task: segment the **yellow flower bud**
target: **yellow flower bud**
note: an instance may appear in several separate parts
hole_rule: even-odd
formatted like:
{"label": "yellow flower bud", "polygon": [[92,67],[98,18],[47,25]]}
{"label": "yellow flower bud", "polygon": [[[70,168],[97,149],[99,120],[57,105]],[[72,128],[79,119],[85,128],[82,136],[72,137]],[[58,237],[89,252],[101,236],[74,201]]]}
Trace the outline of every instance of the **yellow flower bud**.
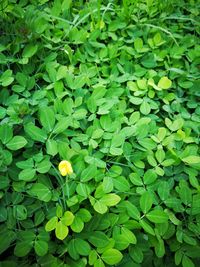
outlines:
{"label": "yellow flower bud", "polygon": [[70,162],[65,160],[64,160],[60,162],[58,168],[61,175],[64,176],[68,175],[73,173],[73,170]]}

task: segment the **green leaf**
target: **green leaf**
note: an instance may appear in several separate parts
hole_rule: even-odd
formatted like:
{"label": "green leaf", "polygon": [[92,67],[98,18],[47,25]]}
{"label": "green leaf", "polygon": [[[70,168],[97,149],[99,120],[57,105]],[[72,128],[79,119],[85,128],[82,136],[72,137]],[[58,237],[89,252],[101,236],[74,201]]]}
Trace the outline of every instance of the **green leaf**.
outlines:
{"label": "green leaf", "polygon": [[188,235],[183,233],[183,238],[184,242],[190,245],[195,246],[197,245],[197,241],[195,240],[196,239],[189,236]]}
{"label": "green leaf", "polygon": [[51,80],[54,84],[56,81],[56,71],[54,67],[54,64],[51,62],[50,62],[46,65],[46,69],[49,76],[50,82]]}
{"label": "green leaf", "polygon": [[55,125],[53,131],[53,133],[58,134],[62,133],[63,132],[68,128],[71,123],[71,119],[69,117],[67,118],[66,117],[59,119],[59,120]]}
{"label": "green leaf", "polygon": [[130,188],[130,187],[129,183],[125,177],[121,176],[120,176],[118,177],[117,177],[113,179],[114,187],[121,192],[129,192]]}
{"label": "green leaf", "polygon": [[94,157],[87,156],[86,155],[85,160],[88,164],[93,164],[98,167],[101,168],[106,168],[106,163],[102,160],[98,158]]}
{"label": "green leaf", "polygon": [[158,133],[157,136],[159,140],[159,141],[163,141],[163,140],[165,137],[167,133],[167,129],[163,127],[162,127],[158,129]]}
{"label": "green leaf", "polygon": [[113,179],[110,177],[104,177],[102,185],[103,191],[106,193],[110,193],[113,189]]}
{"label": "green leaf", "polygon": [[45,215],[43,211],[41,210],[37,210],[39,211],[35,212],[34,217],[34,222],[35,226],[37,226],[41,224],[44,220],[45,219]]}
{"label": "green leaf", "polygon": [[75,216],[75,217],[72,224],[70,226],[73,231],[77,233],[79,233],[83,230],[84,226],[84,222],[82,220],[79,216]]}
{"label": "green leaf", "polygon": [[71,258],[75,259],[76,261],[79,257],[79,255],[75,247],[75,239],[71,239],[68,243],[67,246],[67,250]]}
{"label": "green leaf", "polygon": [[106,205],[99,200],[97,201],[96,201],[93,207],[95,210],[97,212],[101,214],[102,214],[106,213],[108,209]]}
{"label": "green leaf", "polygon": [[1,254],[9,248],[11,243],[15,240],[16,240],[16,234],[14,233],[15,232],[8,229],[7,228],[5,232],[5,230],[1,230],[0,241],[0,254]]}
{"label": "green leaf", "polygon": [[162,166],[167,167],[173,165],[175,161],[174,159],[167,159],[162,162]]}
{"label": "green leaf", "polygon": [[87,184],[81,183],[80,182],[76,188],[77,193],[81,196],[82,196],[86,198],[90,195],[90,188]]}
{"label": "green leaf", "polygon": [[121,199],[119,196],[113,193],[109,193],[111,194],[107,194],[101,198],[99,202],[100,202],[105,205],[109,207],[117,205]]}
{"label": "green leaf", "polygon": [[195,267],[194,263],[193,262],[188,256],[184,255],[183,254],[182,262],[182,266],[185,267]]}
{"label": "green leaf", "polygon": [[27,140],[22,136],[14,136],[6,145],[7,148],[11,150],[17,150],[24,147],[27,143]]}
{"label": "green leaf", "polygon": [[101,259],[97,259],[97,261],[95,261],[94,266],[95,267],[105,267],[105,265]]}
{"label": "green leaf", "polygon": [[56,141],[52,139],[48,139],[46,143],[46,147],[47,153],[48,154],[52,156],[55,156],[58,152],[58,146]]}
{"label": "green leaf", "polygon": [[177,250],[175,254],[175,264],[178,265],[180,264],[182,259],[183,255],[181,250]]}
{"label": "green leaf", "polygon": [[89,165],[87,168],[82,171],[81,176],[81,181],[83,182],[87,182],[91,180],[91,179],[95,177],[97,171],[97,167],[94,165]]}
{"label": "green leaf", "polygon": [[56,225],[55,234],[58,239],[63,240],[67,237],[69,231],[68,227],[64,225],[60,220]]}
{"label": "green leaf", "polygon": [[[156,167],[157,165],[157,161],[155,159],[152,155],[148,155],[147,158],[148,162],[151,166]],[[146,176],[146,178],[147,178],[147,177]]]}
{"label": "green leaf", "polygon": [[149,69],[153,68],[157,66],[155,55],[152,53],[145,53],[145,54],[142,58],[141,62],[142,66],[146,67],[144,68],[149,68]]}
{"label": "green leaf", "polygon": [[54,230],[56,227],[58,222],[58,218],[55,216],[53,217],[49,220],[45,226],[45,230],[48,232]]}
{"label": "green leaf", "polygon": [[164,223],[168,221],[168,216],[164,211],[155,209],[155,210],[150,211],[147,215],[146,213],[146,217],[148,218],[148,220],[154,223]]}
{"label": "green leaf", "polygon": [[145,231],[146,232],[154,236],[155,236],[154,229],[143,219],[139,221],[139,222],[141,226]]}
{"label": "green leaf", "polygon": [[128,229],[124,227],[122,227],[121,232],[122,235],[128,242],[132,244],[136,244],[137,242],[137,241],[136,237],[134,233]]}
{"label": "green leaf", "polygon": [[181,223],[182,222],[178,219],[176,217],[174,213],[167,209],[165,211],[168,215],[170,221],[175,225],[180,225]]}
{"label": "green leaf", "polygon": [[[172,124],[168,126],[170,130],[174,131],[178,131],[177,130],[182,128],[184,124],[184,120],[181,118],[176,119],[175,122],[174,120]],[[167,118],[166,121],[167,122]],[[167,123],[165,124],[167,125]]]}
{"label": "green leaf", "polygon": [[47,255],[48,249],[48,243],[44,241],[40,240],[36,240],[34,244],[34,248],[37,255],[41,257],[45,255],[46,253]]}
{"label": "green leaf", "polygon": [[14,80],[14,78],[12,76],[12,70],[8,69],[1,75],[0,80],[1,84],[2,82],[2,86],[6,87],[10,85]]}
{"label": "green leaf", "polygon": [[142,179],[139,174],[135,173],[131,173],[129,176],[132,183],[137,186],[143,186],[143,182]]}
{"label": "green leaf", "polygon": [[8,214],[7,209],[4,207],[0,207],[0,222],[3,222],[7,220]]}
{"label": "green leaf", "polygon": [[165,254],[165,249],[164,242],[159,236],[158,238],[158,242],[156,243],[155,250],[156,255],[158,258],[162,258]]}
{"label": "green leaf", "polygon": [[94,265],[94,264],[97,260],[97,252],[95,250],[91,250],[89,256],[89,263],[90,265]]}
{"label": "green leaf", "polygon": [[149,138],[143,138],[145,139],[138,140],[138,143],[142,146],[148,150],[151,150],[155,148],[156,146],[155,142]]}
{"label": "green leaf", "polygon": [[18,257],[24,257],[30,252],[32,248],[32,244],[29,242],[18,242],[15,247],[14,250],[14,255],[16,255]]}
{"label": "green leaf", "polygon": [[131,203],[127,201],[125,204],[126,206],[127,212],[130,217],[134,219],[139,220],[140,216],[140,213],[136,206]]}
{"label": "green leaf", "polygon": [[92,245],[98,248],[102,248],[106,247],[109,243],[110,242],[109,239],[106,234],[100,231],[95,231],[90,234],[92,235],[89,235],[88,240]]}
{"label": "green leaf", "polygon": [[92,134],[91,138],[96,139],[97,139],[101,138],[104,132],[102,129],[96,129]]}
{"label": "green leaf", "polygon": [[158,83],[158,87],[162,89],[169,89],[172,85],[172,84],[171,80],[164,76],[164,77],[161,78]]}
{"label": "green leaf", "polygon": [[[77,75],[73,82],[72,89],[77,89],[81,88],[85,85],[86,81],[86,79],[84,75],[79,75],[78,77]],[[80,39],[80,36],[79,37]]]}
{"label": "green leaf", "polygon": [[123,134],[119,133],[120,134],[115,134],[112,139],[111,142],[111,147],[115,147],[115,148],[123,145],[123,144],[125,140],[125,138]]}
{"label": "green leaf", "polygon": [[43,160],[36,165],[36,168],[37,172],[42,173],[47,173],[51,167],[51,161],[50,163],[49,159],[45,159]]}
{"label": "green leaf", "polygon": [[62,79],[66,77],[66,74],[68,70],[67,66],[60,66],[57,72],[56,80],[58,80]]}
{"label": "green leaf", "polygon": [[181,201],[186,205],[187,205],[191,204],[192,200],[192,194],[191,190],[185,182],[185,181],[182,180],[179,185],[179,189],[178,187],[177,190],[179,194]]}
{"label": "green leaf", "polygon": [[49,202],[52,196],[52,194],[48,187],[43,184],[39,183],[37,183],[33,184],[33,185],[29,191],[32,194],[36,196],[37,196],[38,199],[45,202]]}
{"label": "green leaf", "polygon": [[[0,119],[3,119],[6,115],[6,109],[2,107],[0,107]],[[0,140],[1,140],[1,139],[0,138]]]}
{"label": "green leaf", "polygon": [[45,106],[47,107],[42,107],[39,112],[39,118],[42,125],[46,130],[47,132],[51,132],[53,130],[55,123],[55,115],[52,108]]}
{"label": "green leaf", "polygon": [[15,218],[18,220],[25,220],[27,217],[27,210],[25,206],[23,205],[18,205],[14,206],[14,207],[13,211],[15,215]]}
{"label": "green leaf", "polygon": [[151,208],[153,203],[153,201],[151,195],[147,190],[145,193],[143,193],[140,199],[140,205],[141,209],[145,215]]}
{"label": "green leaf", "polygon": [[155,173],[161,176],[163,176],[165,173],[163,169],[158,166],[156,166],[155,169]]}
{"label": "green leaf", "polygon": [[25,132],[35,141],[45,142],[46,138],[47,140],[47,135],[45,131],[44,130],[39,128],[32,123],[29,123],[24,126],[24,128]]}
{"label": "green leaf", "polygon": [[200,164],[200,157],[198,156],[188,156],[184,158],[182,158],[182,161],[190,165],[195,164]]}
{"label": "green leaf", "polygon": [[170,192],[170,190],[169,183],[165,181],[161,181],[159,186],[158,189],[158,193],[162,201],[166,200],[167,199],[168,199]]}
{"label": "green leaf", "polygon": [[100,124],[102,128],[106,131],[109,131],[111,127],[111,119],[109,115],[104,115],[100,117]]}
{"label": "green leaf", "polygon": [[116,156],[124,154],[123,153],[123,149],[121,148],[111,147],[110,150],[110,154]]}
{"label": "green leaf", "polygon": [[19,174],[19,180],[28,181],[32,181],[34,179],[36,172],[36,170],[32,168],[30,169],[26,169],[22,170]]}
{"label": "green leaf", "polygon": [[151,109],[151,108],[148,102],[144,100],[141,105],[140,108],[140,112],[145,115],[148,115],[150,113]]}
{"label": "green leaf", "polygon": [[27,242],[30,242],[34,240],[35,238],[35,234],[33,230],[24,230],[26,231],[21,231],[18,233],[18,237],[19,237],[23,240]]}
{"label": "green leaf", "polygon": [[16,166],[21,169],[28,169],[29,168],[30,169],[34,167],[34,163],[32,158],[22,161],[20,161],[16,163]]}
{"label": "green leaf", "polygon": [[37,51],[38,47],[37,45],[29,44],[27,45],[26,45],[23,51],[22,56],[28,58],[32,57]]}
{"label": "green leaf", "polygon": [[129,239],[126,238],[128,237],[121,234],[117,234],[114,236],[115,244],[115,249],[122,250],[124,250],[128,248],[130,244]]}
{"label": "green leaf", "polygon": [[99,99],[102,99],[106,93],[107,90],[106,90],[105,86],[101,85],[98,85],[97,87],[96,85],[94,89],[93,87],[92,96],[93,97],[95,101]]}
{"label": "green leaf", "polygon": [[165,158],[165,153],[163,149],[161,148],[159,148],[156,152],[155,154],[156,158],[157,159],[159,163],[163,162],[163,161]]}
{"label": "green leaf", "polygon": [[192,215],[196,215],[200,213],[200,194],[197,194],[193,196],[192,207]]}
{"label": "green leaf", "polygon": [[136,245],[136,246],[131,247],[130,250],[130,257],[137,263],[142,263],[144,258],[143,252],[141,248],[140,247]]}
{"label": "green leaf", "polygon": [[63,216],[63,210],[62,206],[58,205],[56,209],[56,215],[59,219],[60,218]]}
{"label": "green leaf", "polygon": [[175,209],[173,210],[178,210],[180,212],[184,210],[183,206],[181,204],[181,200],[177,198],[173,197],[171,197],[169,198],[164,201],[168,208],[169,207]]}
{"label": "green leaf", "polygon": [[90,246],[88,242],[82,239],[78,238],[76,238],[75,241],[74,246],[75,244],[75,249],[76,249],[79,255],[83,256],[87,256],[89,255],[91,250]]}
{"label": "green leaf", "polygon": [[151,184],[157,179],[157,175],[154,170],[150,169],[146,171],[143,178],[144,184],[147,185]]}
{"label": "green leaf", "polygon": [[142,52],[143,44],[143,40],[140,38],[136,38],[134,41],[134,47],[137,52]]}
{"label": "green leaf", "polygon": [[12,128],[8,125],[6,124],[2,124],[4,125],[0,125],[0,139],[4,145],[5,144],[7,143],[12,139],[13,135],[13,131]]}
{"label": "green leaf", "polygon": [[61,219],[62,223],[67,226],[70,226],[73,222],[75,217],[72,212],[68,211],[66,211]]}
{"label": "green leaf", "polygon": [[115,249],[111,248],[107,250],[102,254],[102,256],[101,257],[103,261],[109,265],[113,265],[118,263],[122,260],[123,256],[120,251],[119,251]]}
{"label": "green leaf", "polygon": [[81,208],[76,214],[79,218],[80,217],[83,222],[89,222],[91,220],[92,216],[90,212],[86,209],[85,208]]}

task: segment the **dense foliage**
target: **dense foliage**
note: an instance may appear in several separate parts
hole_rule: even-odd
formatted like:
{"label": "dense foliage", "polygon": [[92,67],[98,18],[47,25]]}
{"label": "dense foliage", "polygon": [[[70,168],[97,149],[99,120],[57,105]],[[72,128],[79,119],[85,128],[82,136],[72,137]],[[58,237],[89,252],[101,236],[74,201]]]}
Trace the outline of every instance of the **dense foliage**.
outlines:
{"label": "dense foliage", "polygon": [[[151,266],[180,266],[187,267],[200,266],[200,186],[198,174],[200,167],[199,137],[200,133],[200,107],[198,101],[200,94],[200,23],[199,19],[200,1],[167,0],[163,1],[139,0],[108,1],[104,0],[79,1],[65,0],[33,0],[7,1],[0,1],[0,169],[0,250],[2,267],[29,266],[63,267],[108,266],[128,267]],[[63,160],[71,161],[73,173],[64,177],[58,172],[58,164]]]}

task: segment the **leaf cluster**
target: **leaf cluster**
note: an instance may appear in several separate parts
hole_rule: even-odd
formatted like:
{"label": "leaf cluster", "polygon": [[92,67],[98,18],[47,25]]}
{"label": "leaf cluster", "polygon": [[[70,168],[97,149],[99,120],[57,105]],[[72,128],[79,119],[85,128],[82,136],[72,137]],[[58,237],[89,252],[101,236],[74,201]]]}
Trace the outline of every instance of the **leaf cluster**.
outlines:
{"label": "leaf cluster", "polygon": [[[124,267],[167,266],[172,267],[176,266],[191,267],[200,265],[200,186],[199,181],[200,159],[199,141],[200,131],[200,109],[198,99],[200,95],[200,44],[199,1],[150,1],[135,0],[111,1],[97,0],[85,1],[57,0],[53,1],[43,0],[38,1],[14,0],[0,3],[0,103],[0,251],[1,257],[0,266],[6,267],[27,266],[99,267],[112,266]],[[60,160],[67,160],[71,162],[74,173],[66,177],[61,176],[57,168]]]}

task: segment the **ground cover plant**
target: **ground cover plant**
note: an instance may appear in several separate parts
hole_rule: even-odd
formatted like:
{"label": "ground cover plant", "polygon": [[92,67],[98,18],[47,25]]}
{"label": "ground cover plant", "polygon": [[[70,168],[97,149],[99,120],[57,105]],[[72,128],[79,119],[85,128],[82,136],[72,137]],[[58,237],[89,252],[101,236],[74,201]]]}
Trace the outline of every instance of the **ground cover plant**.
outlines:
{"label": "ground cover plant", "polygon": [[199,146],[200,124],[200,107],[198,102],[200,95],[200,23],[199,19],[200,1],[168,0],[164,1],[140,0],[107,1],[101,0],[82,1],[62,0],[33,0],[7,1],[0,1],[0,160],[0,267],[28,266],[64,267],[107,266],[130,267],[156,266],[180,266],[187,267],[200,266],[200,186],[199,181],[200,159]]}

